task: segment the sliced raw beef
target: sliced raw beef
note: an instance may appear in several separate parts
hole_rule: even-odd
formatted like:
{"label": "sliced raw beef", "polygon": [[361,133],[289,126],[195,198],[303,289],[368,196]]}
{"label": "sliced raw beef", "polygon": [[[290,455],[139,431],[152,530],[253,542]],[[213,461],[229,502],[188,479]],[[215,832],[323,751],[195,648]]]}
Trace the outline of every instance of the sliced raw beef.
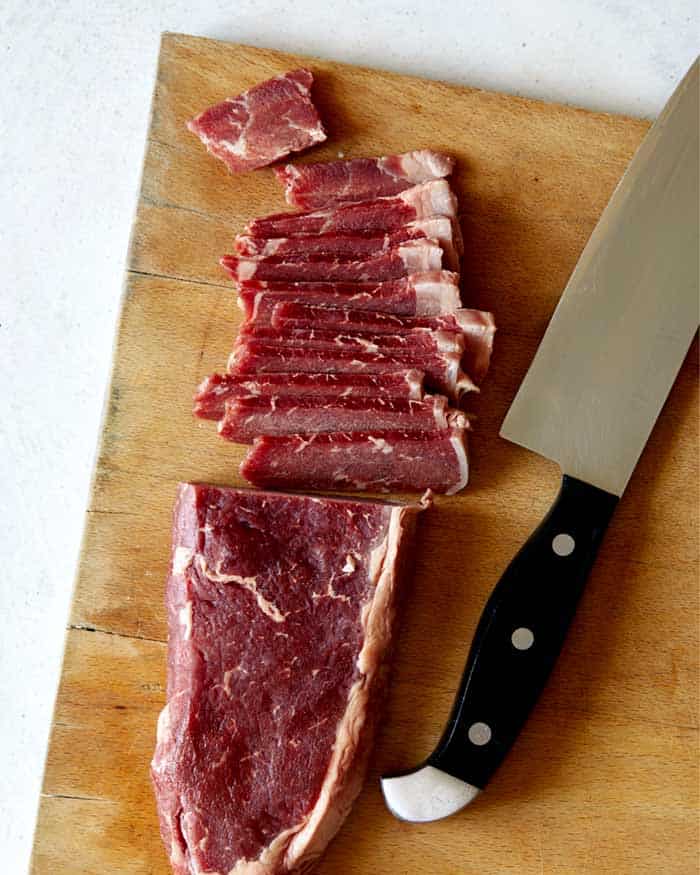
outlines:
{"label": "sliced raw beef", "polygon": [[361,374],[307,373],[284,373],[270,374],[259,377],[227,374],[214,374],[204,379],[196,391],[193,413],[200,418],[217,420],[223,417],[226,402],[237,398],[253,396],[315,396],[332,394],[339,398],[351,397],[355,398],[380,397],[419,400],[423,398],[423,372],[412,369],[377,376]]}
{"label": "sliced raw beef", "polygon": [[242,476],[254,485],[265,488],[320,489],[344,489],[356,491],[419,491],[429,488],[436,492],[455,494],[467,484],[468,470],[465,429],[456,428],[426,433],[416,432],[335,433],[306,437],[300,435],[279,437],[261,436],[255,440],[240,468]]}
{"label": "sliced raw beef", "polygon": [[476,383],[481,382],[488,371],[495,332],[495,324],[492,314],[484,311],[463,308],[449,314],[438,316],[405,317],[386,313],[355,310],[312,307],[297,303],[281,303],[275,306],[271,319],[273,327],[286,331],[314,327],[314,330],[343,332],[380,333],[410,332],[420,328],[435,331],[459,333],[464,339],[463,362],[465,369]]}
{"label": "sliced raw beef", "polygon": [[295,398],[274,396],[239,398],[226,403],[225,414],[218,427],[219,434],[226,439],[239,443],[251,443],[258,435],[282,435],[299,434],[312,435],[330,432],[363,432],[381,430],[428,431],[445,429],[451,426],[466,427],[467,421],[465,413],[448,409],[448,400],[442,395],[427,395],[420,401],[384,398],[340,398],[332,396],[299,397]]}
{"label": "sliced raw beef", "polygon": [[332,373],[360,373],[376,375],[395,372],[401,369],[414,367],[424,372],[427,385],[453,398],[457,398],[464,392],[477,390],[475,385],[461,369],[459,353],[427,353],[410,350],[402,352],[398,350],[390,354],[349,351],[335,351],[317,350],[301,347],[284,347],[247,339],[236,346],[229,359],[228,372],[239,375],[291,372]]}
{"label": "sliced raw beef", "polygon": [[235,281],[240,282],[253,279],[290,282],[308,281],[341,282],[373,282],[390,280],[418,273],[442,269],[443,250],[436,241],[415,240],[405,242],[384,253],[360,261],[349,261],[313,255],[306,257],[299,256],[250,258],[227,255],[220,260],[221,264]]}
{"label": "sliced raw beef", "polygon": [[276,176],[285,187],[285,196],[288,203],[300,209],[311,210],[335,202],[367,200],[398,193],[416,184],[448,176],[453,171],[454,161],[452,157],[429,150],[417,150],[407,153],[376,158],[364,158],[300,165],[289,164],[275,169]]}
{"label": "sliced raw beef", "polygon": [[361,260],[381,254],[408,240],[434,239],[443,247],[446,267],[451,270],[459,270],[459,258],[457,243],[462,239],[455,234],[456,223],[448,217],[436,216],[411,223],[391,233],[370,235],[334,233],[281,238],[268,238],[239,235],[235,240],[235,248],[238,255],[249,257],[274,257],[303,256],[307,258],[318,256],[340,260]]}
{"label": "sliced raw beef", "polygon": [[418,353],[452,352],[462,354],[464,347],[463,334],[453,331],[435,331],[420,328],[393,334],[386,333],[376,334],[357,332],[344,333],[336,330],[322,330],[313,328],[285,329],[281,330],[273,327],[261,327],[253,323],[246,323],[239,333],[236,344],[241,344],[251,340],[282,347],[299,346],[309,349],[323,350],[333,352],[341,350],[391,354],[396,351],[402,354],[407,351]]}
{"label": "sliced raw beef", "polygon": [[283,301],[304,303],[317,306],[350,308],[407,315],[434,315],[453,312],[461,307],[457,275],[448,271],[434,271],[379,283],[327,283],[321,282],[291,283],[267,282],[252,280],[241,283],[239,287],[239,303],[249,319],[265,322],[269,321],[272,306]]}
{"label": "sliced raw beef", "polygon": [[237,96],[210,107],[188,122],[187,127],[199,137],[210,153],[224,162],[232,173],[264,166],[290,153],[303,150],[326,139],[322,124],[310,96],[313,77],[309,70],[299,69],[270,79]]}
{"label": "sliced raw beef", "polygon": [[167,703],[160,716],[152,772],[162,837],[175,875],[228,874],[273,875],[308,870],[341,825],[361,787],[387,677],[387,665],[402,577],[409,568],[407,553],[420,507],[182,484],[175,507],[171,564],[166,593],[169,625]]}
{"label": "sliced raw beef", "polygon": [[309,301],[320,307],[358,307],[397,313],[414,313],[416,306],[416,296],[413,290],[403,285],[397,288],[391,283],[380,284],[390,287],[381,294],[373,296],[370,292],[360,293],[337,289],[333,284],[296,284],[326,287],[300,292],[289,288],[270,291],[256,291],[252,289],[239,290],[238,303],[248,319],[260,324],[269,324],[274,307],[281,302],[291,301],[296,302]]}
{"label": "sliced raw beef", "polygon": [[249,235],[261,237],[286,237],[307,234],[336,233],[374,233],[394,231],[409,223],[436,215],[442,215],[454,218],[457,213],[457,203],[448,183],[442,179],[424,183],[408,189],[396,196],[340,205],[316,211],[296,213],[280,213],[256,219],[249,223],[246,230]]}
{"label": "sliced raw beef", "polygon": [[422,329],[468,332],[472,330],[493,333],[495,329],[492,314],[485,311],[463,308],[442,315],[405,317],[387,313],[362,311],[353,309],[323,308],[296,303],[280,303],[274,310],[272,322],[273,327],[280,329],[306,328],[317,327],[323,330],[348,330],[372,333],[394,333]]}

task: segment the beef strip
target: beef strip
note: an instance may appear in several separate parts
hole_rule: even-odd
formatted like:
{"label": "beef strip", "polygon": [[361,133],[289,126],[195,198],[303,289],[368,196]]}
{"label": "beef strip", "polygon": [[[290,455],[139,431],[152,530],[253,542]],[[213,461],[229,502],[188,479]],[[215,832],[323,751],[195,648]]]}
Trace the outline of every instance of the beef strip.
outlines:
{"label": "beef strip", "polygon": [[197,390],[194,401],[194,414],[200,418],[218,420],[224,415],[225,403],[236,398],[255,396],[311,396],[335,394],[339,398],[354,397],[380,397],[419,400],[423,398],[423,374],[420,370],[410,369],[381,375],[319,373],[276,373],[259,376],[249,375],[213,374],[202,381]]}
{"label": "beef strip", "polygon": [[246,257],[227,255],[220,260],[221,264],[235,281],[240,282],[253,279],[290,282],[308,281],[341,282],[376,282],[400,278],[416,273],[438,270],[442,268],[443,249],[437,241],[423,239],[406,241],[391,249],[363,260],[353,261],[321,255],[295,256]]}
{"label": "beef strip", "polygon": [[428,432],[387,431],[383,432],[321,434],[310,437],[300,435],[279,437],[261,436],[254,441],[240,468],[242,476],[254,485],[266,488],[338,489],[380,491],[420,491],[427,488],[452,495],[466,486],[468,478],[465,428]]}
{"label": "beef strip", "polygon": [[454,159],[449,156],[429,150],[417,150],[407,153],[375,158],[364,158],[318,163],[288,165],[274,169],[276,175],[285,188],[285,198],[290,205],[305,210],[312,210],[334,202],[359,201],[397,194],[413,185],[450,175],[454,166]]}
{"label": "beef strip", "polygon": [[452,312],[461,306],[457,275],[449,271],[432,271],[395,280],[375,283],[341,283],[307,282],[289,283],[249,280],[239,284],[239,303],[248,319],[269,323],[273,305],[284,301],[310,304],[317,306],[338,307],[386,312],[404,315],[435,315]]}
{"label": "beef strip", "polygon": [[391,354],[397,350],[402,352],[410,350],[423,353],[448,352],[462,354],[464,347],[463,333],[452,330],[433,330],[426,328],[416,328],[404,332],[398,331],[394,333],[374,333],[356,331],[326,330],[319,328],[278,328],[271,326],[260,326],[253,322],[244,324],[238,335],[236,343],[244,343],[249,339],[279,346],[302,346],[307,349],[335,351],[350,350]]}
{"label": "beef strip", "polygon": [[458,332],[464,339],[463,367],[477,384],[483,380],[489,368],[495,330],[495,324],[492,314],[484,311],[463,308],[443,315],[405,317],[387,313],[346,309],[314,307],[292,302],[276,304],[271,316],[272,327],[287,331],[314,327],[314,331],[360,332],[364,334],[407,333],[420,329],[445,332]]}
{"label": "beef strip", "polygon": [[423,352],[419,350],[396,350],[389,353],[377,353],[342,350],[338,351],[316,350],[303,347],[285,347],[244,338],[234,349],[228,361],[228,372],[239,375],[250,374],[258,375],[285,372],[343,373],[360,373],[377,375],[394,372],[398,369],[416,367],[424,372],[427,385],[452,398],[459,398],[462,393],[478,389],[460,367],[460,353],[438,352]]}
{"label": "beef strip", "polygon": [[219,434],[225,439],[239,443],[251,443],[258,435],[285,435],[302,434],[310,436],[328,432],[362,432],[384,430],[425,431],[442,430],[450,426],[466,427],[467,421],[465,413],[449,409],[447,398],[439,395],[427,395],[420,401],[386,398],[360,398],[329,396],[297,397],[259,396],[235,399],[225,404],[225,413],[219,424]]}
{"label": "beef strip", "polygon": [[436,239],[443,249],[445,265],[449,270],[459,271],[459,255],[457,247],[462,238],[457,234],[455,221],[445,216],[434,216],[410,223],[393,232],[377,234],[349,234],[335,233],[275,238],[255,237],[243,234],[236,237],[234,247],[238,255],[248,257],[321,256],[343,260],[361,260],[383,253],[408,240],[427,239]]}
{"label": "beef strip", "polygon": [[409,223],[436,215],[443,215],[453,218],[457,215],[457,203],[448,183],[443,179],[423,183],[405,190],[398,195],[354,203],[343,204],[319,210],[296,213],[280,213],[256,219],[247,225],[247,233],[252,236],[265,237],[286,237],[304,234],[337,233],[373,233],[394,231]]}

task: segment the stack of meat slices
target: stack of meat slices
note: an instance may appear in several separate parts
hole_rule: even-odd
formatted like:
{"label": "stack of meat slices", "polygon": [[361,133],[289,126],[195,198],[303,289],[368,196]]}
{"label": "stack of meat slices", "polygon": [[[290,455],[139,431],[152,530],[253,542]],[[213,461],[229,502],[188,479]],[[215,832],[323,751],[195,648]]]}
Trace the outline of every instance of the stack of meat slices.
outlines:
{"label": "stack of meat slices", "polygon": [[431,489],[451,494],[466,486],[468,473],[466,443],[468,417],[459,407],[462,394],[475,390],[488,369],[495,326],[490,313],[462,308],[459,290],[459,261],[462,250],[456,199],[446,179],[454,166],[451,157],[424,150],[402,155],[285,167],[276,171],[291,205],[303,209],[254,219],[235,241],[236,254],[224,256],[221,263],[235,281],[245,318],[224,375],[214,374],[201,384],[195,398],[195,415],[218,420],[222,438],[252,445],[240,469],[244,477],[256,486],[269,487],[391,491]]}

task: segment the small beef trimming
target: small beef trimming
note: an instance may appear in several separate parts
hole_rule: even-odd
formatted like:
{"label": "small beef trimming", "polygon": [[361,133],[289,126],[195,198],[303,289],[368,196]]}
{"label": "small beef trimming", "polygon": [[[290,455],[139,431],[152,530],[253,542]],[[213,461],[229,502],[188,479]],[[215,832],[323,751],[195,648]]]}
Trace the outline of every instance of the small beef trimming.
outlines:
{"label": "small beef trimming", "polygon": [[321,121],[311,99],[312,73],[305,69],[298,69],[275,77],[257,85],[245,92],[208,108],[187,123],[188,128],[197,135],[210,153],[224,162],[231,172],[245,171],[264,166],[294,151],[300,151],[327,139]]}

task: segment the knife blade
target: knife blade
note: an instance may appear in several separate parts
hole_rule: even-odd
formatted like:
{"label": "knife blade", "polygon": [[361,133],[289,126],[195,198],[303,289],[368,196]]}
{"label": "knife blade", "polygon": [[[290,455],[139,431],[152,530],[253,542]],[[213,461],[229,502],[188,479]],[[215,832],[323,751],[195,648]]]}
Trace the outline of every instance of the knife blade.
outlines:
{"label": "knife blade", "polygon": [[501,436],[560,464],[563,476],[560,492],[546,518],[511,562],[492,593],[479,620],[457,696],[441,740],[424,763],[407,771],[381,778],[386,805],[399,819],[422,822],[439,819],[460,810],[477,796],[504,759],[537,700],[558,655],[610,519],[634,469],[690,346],[699,323],[699,117],[699,59],[693,64],[642,143],[604,211],[569,280],[530,367],[501,426]]}

